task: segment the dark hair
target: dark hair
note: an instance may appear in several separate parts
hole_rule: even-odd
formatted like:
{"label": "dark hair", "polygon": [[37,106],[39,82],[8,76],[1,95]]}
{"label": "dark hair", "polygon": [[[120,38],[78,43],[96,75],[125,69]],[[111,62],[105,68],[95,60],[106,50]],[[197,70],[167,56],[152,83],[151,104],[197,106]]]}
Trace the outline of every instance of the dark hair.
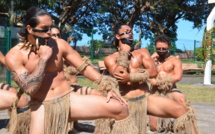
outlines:
{"label": "dark hair", "polygon": [[60,28],[57,26],[52,26],[51,29],[54,28],[58,29],[60,33],[61,37],[62,36],[62,32]]}
{"label": "dark hair", "polygon": [[171,45],[171,41],[167,36],[163,35],[160,35],[156,37],[155,41],[155,45],[156,47],[156,43],[159,42],[163,42],[168,44],[169,47]]}
{"label": "dark hair", "polygon": [[56,26],[52,26],[51,29],[54,28],[58,29],[61,35],[61,31],[60,28]]}
{"label": "dark hair", "polygon": [[[119,31],[123,25],[127,25],[122,23],[123,22],[119,22],[115,24],[114,27],[114,35],[118,34],[119,34]],[[115,36],[114,36],[115,38],[113,42],[114,45],[117,50],[118,48],[119,43],[118,38],[117,40]]]}
{"label": "dark hair", "polygon": [[30,7],[27,11],[22,17],[23,26],[21,28],[18,33],[20,36],[25,37],[26,37],[28,33],[26,27],[28,25],[30,25],[32,27],[36,27],[39,22],[37,17],[40,16],[49,15],[50,17],[50,14],[44,9],[43,9],[36,7]]}

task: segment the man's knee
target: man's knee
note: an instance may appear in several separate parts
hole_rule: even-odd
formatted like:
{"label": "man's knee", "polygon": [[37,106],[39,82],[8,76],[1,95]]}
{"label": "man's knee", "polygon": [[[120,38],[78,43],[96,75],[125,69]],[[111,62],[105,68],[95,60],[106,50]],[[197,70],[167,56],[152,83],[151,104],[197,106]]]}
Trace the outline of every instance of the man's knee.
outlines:
{"label": "man's knee", "polygon": [[184,95],[182,94],[178,95],[173,98],[179,103],[185,106],[186,104],[186,99]]}
{"label": "man's knee", "polygon": [[129,113],[128,111],[128,107],[124,104],[120,104],[117,100],[117,102],[114,103],[116,103],[114,107],[115,107],[114,110],[113,115],[114,113],[114,117],[116,120],[120,120],[125,118],[128,117]]}
{"label": "man's knee", "polygon": [[178,104],[179,105],[175,106],[175,110],[173,111],[176,111],[176,117],[174,118],[177,118],[185,114],[187,111],[186,107],[184,105]]}
{"label": "man's knee", "polygon": [[27,106],[28,102],[28,100],[27,96],[21,96],[21,97],[18,103],[17,107],[20,108]]}

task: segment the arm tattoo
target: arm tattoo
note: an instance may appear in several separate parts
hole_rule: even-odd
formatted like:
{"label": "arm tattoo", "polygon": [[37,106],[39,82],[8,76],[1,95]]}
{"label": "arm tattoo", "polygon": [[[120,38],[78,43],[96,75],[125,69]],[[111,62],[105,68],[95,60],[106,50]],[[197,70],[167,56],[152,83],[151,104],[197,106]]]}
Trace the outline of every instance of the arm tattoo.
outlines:
{"label": "arm tattoo", "polygon": [[45,69],[47,61],[48,60],[41,59],[40,60],[36,68],[31,74],[28,72],[24,72],[20,74],[16,74],[18,73],[14,71],[11,72],[14,80],[19,86],[26,94],[33,95],[39,88],[41,84],[45,73]]}

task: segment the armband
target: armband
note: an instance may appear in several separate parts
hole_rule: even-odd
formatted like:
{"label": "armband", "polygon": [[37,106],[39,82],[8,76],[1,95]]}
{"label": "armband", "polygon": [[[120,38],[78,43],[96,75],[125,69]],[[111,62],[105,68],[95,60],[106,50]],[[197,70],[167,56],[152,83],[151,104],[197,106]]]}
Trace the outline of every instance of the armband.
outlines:
{"label": "armband", "polygon": [[77,72],[76,75],[84,70],[88,65],[92,65],[92,64],[89,58],[87,57],[83,57],[83,63],[77,68]]}
{"label": "armband", "polygon": [[118,88],[118,83],[116,79],[112,77],[103,75],[102,76],[98,78],[95,82],[95,83],[99,84],[98,92],[99,91],[100,91],[104,93],[106,93],[111,90],[112,90],[119,96],[121,96]]}
{"label": "armband", "polygon": [[148,72],[144,69],[138,69],[138,73],[130,73],[130,79],[131,83],[138,83],[136,82],[142,83],[147,81],[149,77]]}
{"label": "armband", "polygon": [[65,77],[67,80],[70,80],[70,76],[72,75],[76,75],[78,72],[76,68],[72,66],[68,66],[64,65],[64,70],[63,68]]}
{"label": "armband", "polygon": [[163,93],[165,95],[172,90],[173,86],[173,84],[172,80],[170,76],[160,77],[162,76],[158,75],[157,82],[158,87],[158,91],[159,93]]}

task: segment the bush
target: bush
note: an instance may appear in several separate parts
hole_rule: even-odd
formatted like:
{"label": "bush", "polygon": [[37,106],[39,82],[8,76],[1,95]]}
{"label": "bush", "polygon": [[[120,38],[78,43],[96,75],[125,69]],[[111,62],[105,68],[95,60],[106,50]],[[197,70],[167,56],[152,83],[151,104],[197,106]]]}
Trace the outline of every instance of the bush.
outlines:
{"label": "bush", "polygon": [[195,49],[196,51],[196,60],[199,61],[203,61],[204,59],[203,52],[203,48],[201,47],[199,47]]}

